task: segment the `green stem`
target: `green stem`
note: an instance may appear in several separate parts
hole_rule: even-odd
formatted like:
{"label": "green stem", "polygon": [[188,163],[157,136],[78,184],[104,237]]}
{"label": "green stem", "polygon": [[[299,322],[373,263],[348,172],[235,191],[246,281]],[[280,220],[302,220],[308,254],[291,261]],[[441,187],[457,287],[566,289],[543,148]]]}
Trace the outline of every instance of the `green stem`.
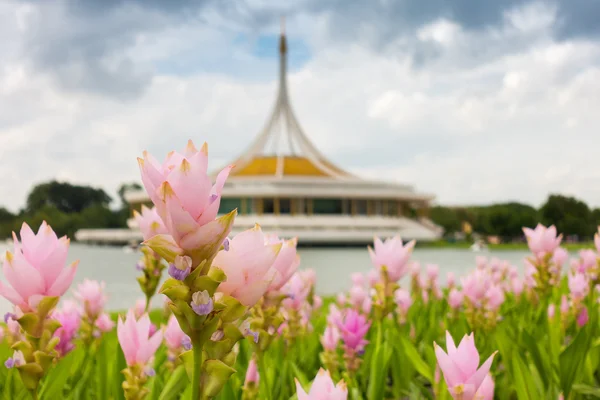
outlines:
{"label": "green stem", "polygon": [[260,352],[258,354],[258,362],[260,371],[260,375],[261,381],[265,384],[267,391],[267,398],[270,399],[272,395],[271,389],[271,385],[269,380],[268,373],[265,363],[264,358],[265,358],[264,353]]}
{"label": "green stem", "polygon": [[201,390],[201,379],[202,357],[203,343],[196,341],[193,345],[193,361],[194,359],[193,368],[192,391],[192,400],[200,400]]}

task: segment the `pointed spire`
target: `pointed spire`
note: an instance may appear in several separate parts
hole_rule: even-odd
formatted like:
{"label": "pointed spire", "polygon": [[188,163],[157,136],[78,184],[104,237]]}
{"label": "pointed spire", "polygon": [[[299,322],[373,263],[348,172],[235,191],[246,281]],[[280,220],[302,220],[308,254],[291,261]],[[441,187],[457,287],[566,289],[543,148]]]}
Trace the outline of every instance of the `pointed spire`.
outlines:
{"label": "pointed spire", "polygon": [[285,30],[285,17],[283,16],[282,15],[280,25],[281,29],[280,38],[280,44],[279,49],[282,56],[287,52],[287,48]]}

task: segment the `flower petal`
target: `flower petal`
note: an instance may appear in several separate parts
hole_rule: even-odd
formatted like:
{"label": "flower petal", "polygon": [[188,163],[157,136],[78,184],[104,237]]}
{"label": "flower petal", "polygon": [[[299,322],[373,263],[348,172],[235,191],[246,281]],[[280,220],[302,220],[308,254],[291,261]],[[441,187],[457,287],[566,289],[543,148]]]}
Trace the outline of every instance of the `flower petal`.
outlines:
{"label": "flower petal", "polygon": [[67,291],[71,284],[75,275],[78,266],[79,260],[77,260],[70,265],[64,268],[54,282],[47,292],[47,296],[61,296]]}

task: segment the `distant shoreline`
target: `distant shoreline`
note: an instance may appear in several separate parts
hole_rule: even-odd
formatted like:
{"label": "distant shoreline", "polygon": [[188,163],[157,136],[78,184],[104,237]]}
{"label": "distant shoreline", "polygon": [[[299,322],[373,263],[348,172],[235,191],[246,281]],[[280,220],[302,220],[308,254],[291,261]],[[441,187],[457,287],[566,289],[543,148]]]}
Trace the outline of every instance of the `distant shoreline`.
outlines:
{"label": "distant shoreline", "polygon": [[[472,243],[466,242],[449,242],[441,240],[440,241],[428,242],[417,242],[416,248],[426,248],[430,249],[434,248],[453,249],[469,249],[472,245]],[[528,250],[528,247],[526,243],[503,243],[499,244],[487,244],[488,249],[501,251],[504,250],[508,251],[511,250]],[[561,246],[569,251],[576,251],[586,249],[595,249],[595,244],[591,241],[587,242],[575,243],[563,243]]]}

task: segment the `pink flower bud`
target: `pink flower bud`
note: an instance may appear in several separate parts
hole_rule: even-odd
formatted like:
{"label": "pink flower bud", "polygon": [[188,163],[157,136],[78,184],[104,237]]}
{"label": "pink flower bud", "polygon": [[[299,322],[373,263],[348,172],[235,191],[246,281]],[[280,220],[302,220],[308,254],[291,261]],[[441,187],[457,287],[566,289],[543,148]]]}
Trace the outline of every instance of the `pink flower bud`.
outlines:
{"label": "pink flower bud", "polygon": [[461,306],[463,302],[464,298],[464,294],[460,291],[456,289],[452,289],[449,293],[448,298],[448,303],[451,308],[455,310],[459,309]]}
{"label": "pink flower bud", "polygon": [[409,292],[405,290],[401,289],[397,289],[394,293],[394,297],[395,301],[401,312],[404,316],[408,311],[409,309],[412,304],[412,299]]}
{"label": "pink flower bud", "polygon": [[587,307],[584,306],[577,317],[577,324],[580,328],[586,325],[589,319],[589,317]]}
{"label": "pink flower bud", "polygon": [[3,270],[7,283],[0,281],[0,294],[24,312],[36,310],[39,303],[46,296],[62,296],[67,290],[71,284],[77,269],[78,260],[69,266],[65,267],[70,240],[65,236],[59,239],[50,226],[44,221],[39,228],[38,233],[34,233],[28,225],[24,222],[20,231],[21,243],[13,232],[14,253],[6,252],[6,256],[4,261]]}
{"label": "pink flower bud", "polygon": [[379,282],[380,278],[380,274],[377,270],[373,269],[370,269],[372,270],[369,270],[367,277],[369,284],[370,287],[373,287]]}
{"label": "pink flower bud", "polygon": [[102,332],[107,332],[111,331],[114,327],[115,323],[112,320],[108,314],[104,313],[99,316],[95,322],[95,326]]}
{"label": "pink flower bud", "polygon": [[555,314],[555,304],[551,303],[548,307],[547,314],[548,312],[548,317],[549,319],[553,319]]}
{"label": "pink flower bud", "polygon": [[577,300],[582,300],[586,296],[589,291],[589,283],[587,277],[582,273],[577,273],[575,274],[570,274],[568,280],[568,284],[570,292],[572,299]]}
{"label": "pink flower bud", "polygon": [[532,253],[537,257],[541,257],[547,254],[552,254],[560,244],[562,239],[562,234],[557,236],[556,227],[553,225],[547,228],[539,223],[535,229],[523,228],[523,231],[527,239],[528,245]]}
{"label": "pink flower bud", "polygon": [[259,385],[258,384],[260,380],[259,372],[258,371],[257,364],[254,357],[250,360],[246,374],[245,381],[245,385],[252,383]]}
{"label": "pink flower bud", "polygon": [[450,288],[454,287],[456,283],[456,279],[454,273],[450,271],[450,272],[447,273],[447,277],[446,282],[447,280],[447,286]]}
{"label": "pink flower bud", "polygon": [[323,301],[321,297],[317,295],[314,295],[313,298],[313,308],[316,310],[322,307],[323,303]]}
{"label": "pink flower bud", "polygon": [[353,283],[354,286],[363,286],[365,282],[365,278],[363,274],[361,273],[355,273],[351,274],[351,279]]}
{"label": "pink flower bud", "polygon": [[193,258],[193,269],[204,259],[211,258],[217,252],[231,230],[234,214],[228,214],[216,220],[220,204],[222,189],[233,166],[228,166],[217,175],[215,184],[213,186],[207,169],[208,153],[206,143],[199,152],[190,139],[183,154],[170,152],[162,165],[146,151],[143,159],[138,158],[143,184],[161,219],[164,223],[168,234],[156,234],[144,242],[169,262],[173,262],[175,256],[186,254]]}
{"label": "pink flower bud", "polygon": [[368,342],[364,338],[369,329],[371,323],[367,321],[365,317],[352,309],[348,309],[342,321],[338,321],[337,327],[340,331],[344,344],[347,349],[351,349],[358,352],[363,349]]}
{"label": "pink flower bud", "polygon": [[226,274],[227,280],[219,285],[217,291],[232,296],[248,307],[254,306],[267,290],[276,273],[272,267],[283,244],[265,244],[265,238],[260,226],[256,225],[255,227],[240,233],[229,241],[229,251],[219,251],[212,263],[213,266],[218,267]]}
{"label": "pink flower bud", "polygon": [[416,242],[414,240],[404,245],[400,237],[396,236],[382,242],[379,238],[375,238],[374,244],[374,248],[369,247],[369,253],[373,264],[380,272],[383,268],[387,271],[388,277],[391,281],[398,281],[407,271],[407,264]]}
{"label": "pink flower bud", "polygon": [[86,314],[93,320],[102,312],[107,300],[107,297],[104,292],[105,283],[92,280],[85,279],[82,283],[78,285],[74,295],[77,299],[83,302]]}
{"label": "pink flower bud", "polygon": [[560,311],[562,315],[566,315],[569,311],[569,303],[567,298],[566,295],[562,295],[561,300]]}
{"label": "pink flower bud", "polygon": [[454,342],[449,332],[446,332],[446,341],[447,353],[443,351],[441,347],[434,343],[436,357],[450,393],[456,398],[472,399],[482,385],[491,367],[495,353],[493,354],[478,368],[479,360],[479,353],[475,345],[473,334],[469,336],[465,335],[457,347]]}
{"label": "pink flower bud", "polygon": [[141,214],[134,210],[133,215],[145,241],[156,235],[161,234],[168,234],[168,231],[164,224],[162,219],[158,214],[156,207],[149,208],[142,204]]}
{"label": "pink flower bud", "polygon": [[118,340],[123,351],[128,366],[138,365],[143,367],[151,359],[160,345],[162,340],[162,331],[158,331],[153,335],[149,337],[151,321],[146,313],[137,321],[132,310],[130,309],[124,322],[119,316],[117,331]]}
{"label": "pink flower bud", "polygon": [[561,267],[563,266],[568,259],[568,252],[564,249],[560,247],[559,247],[555,249],[552,257],[552,261],[557,265]]}
{"label": "pink flower bud", "polygon": [[325,329],[323,336],[321,338],[321,343],[326,351],[336,351],[340,338],[340,334],[338,330],[335,326],[329,325]]}
{"label": "pink flower bud", "polygon": [[427,276],[430,281],[436,281],[439,275],[439,266],[434,264],[428,264],[426,267],[426,272]]}
{"label": "pink flower bud", "polygon": [[333,382],[328,371],[321,369],[318,373],[312,384],[312,386],[308,393],[306,393],[297,379],[295,380],[298,400],[346,400],[348,392],[345,383],[341,380],[336,386]]}

